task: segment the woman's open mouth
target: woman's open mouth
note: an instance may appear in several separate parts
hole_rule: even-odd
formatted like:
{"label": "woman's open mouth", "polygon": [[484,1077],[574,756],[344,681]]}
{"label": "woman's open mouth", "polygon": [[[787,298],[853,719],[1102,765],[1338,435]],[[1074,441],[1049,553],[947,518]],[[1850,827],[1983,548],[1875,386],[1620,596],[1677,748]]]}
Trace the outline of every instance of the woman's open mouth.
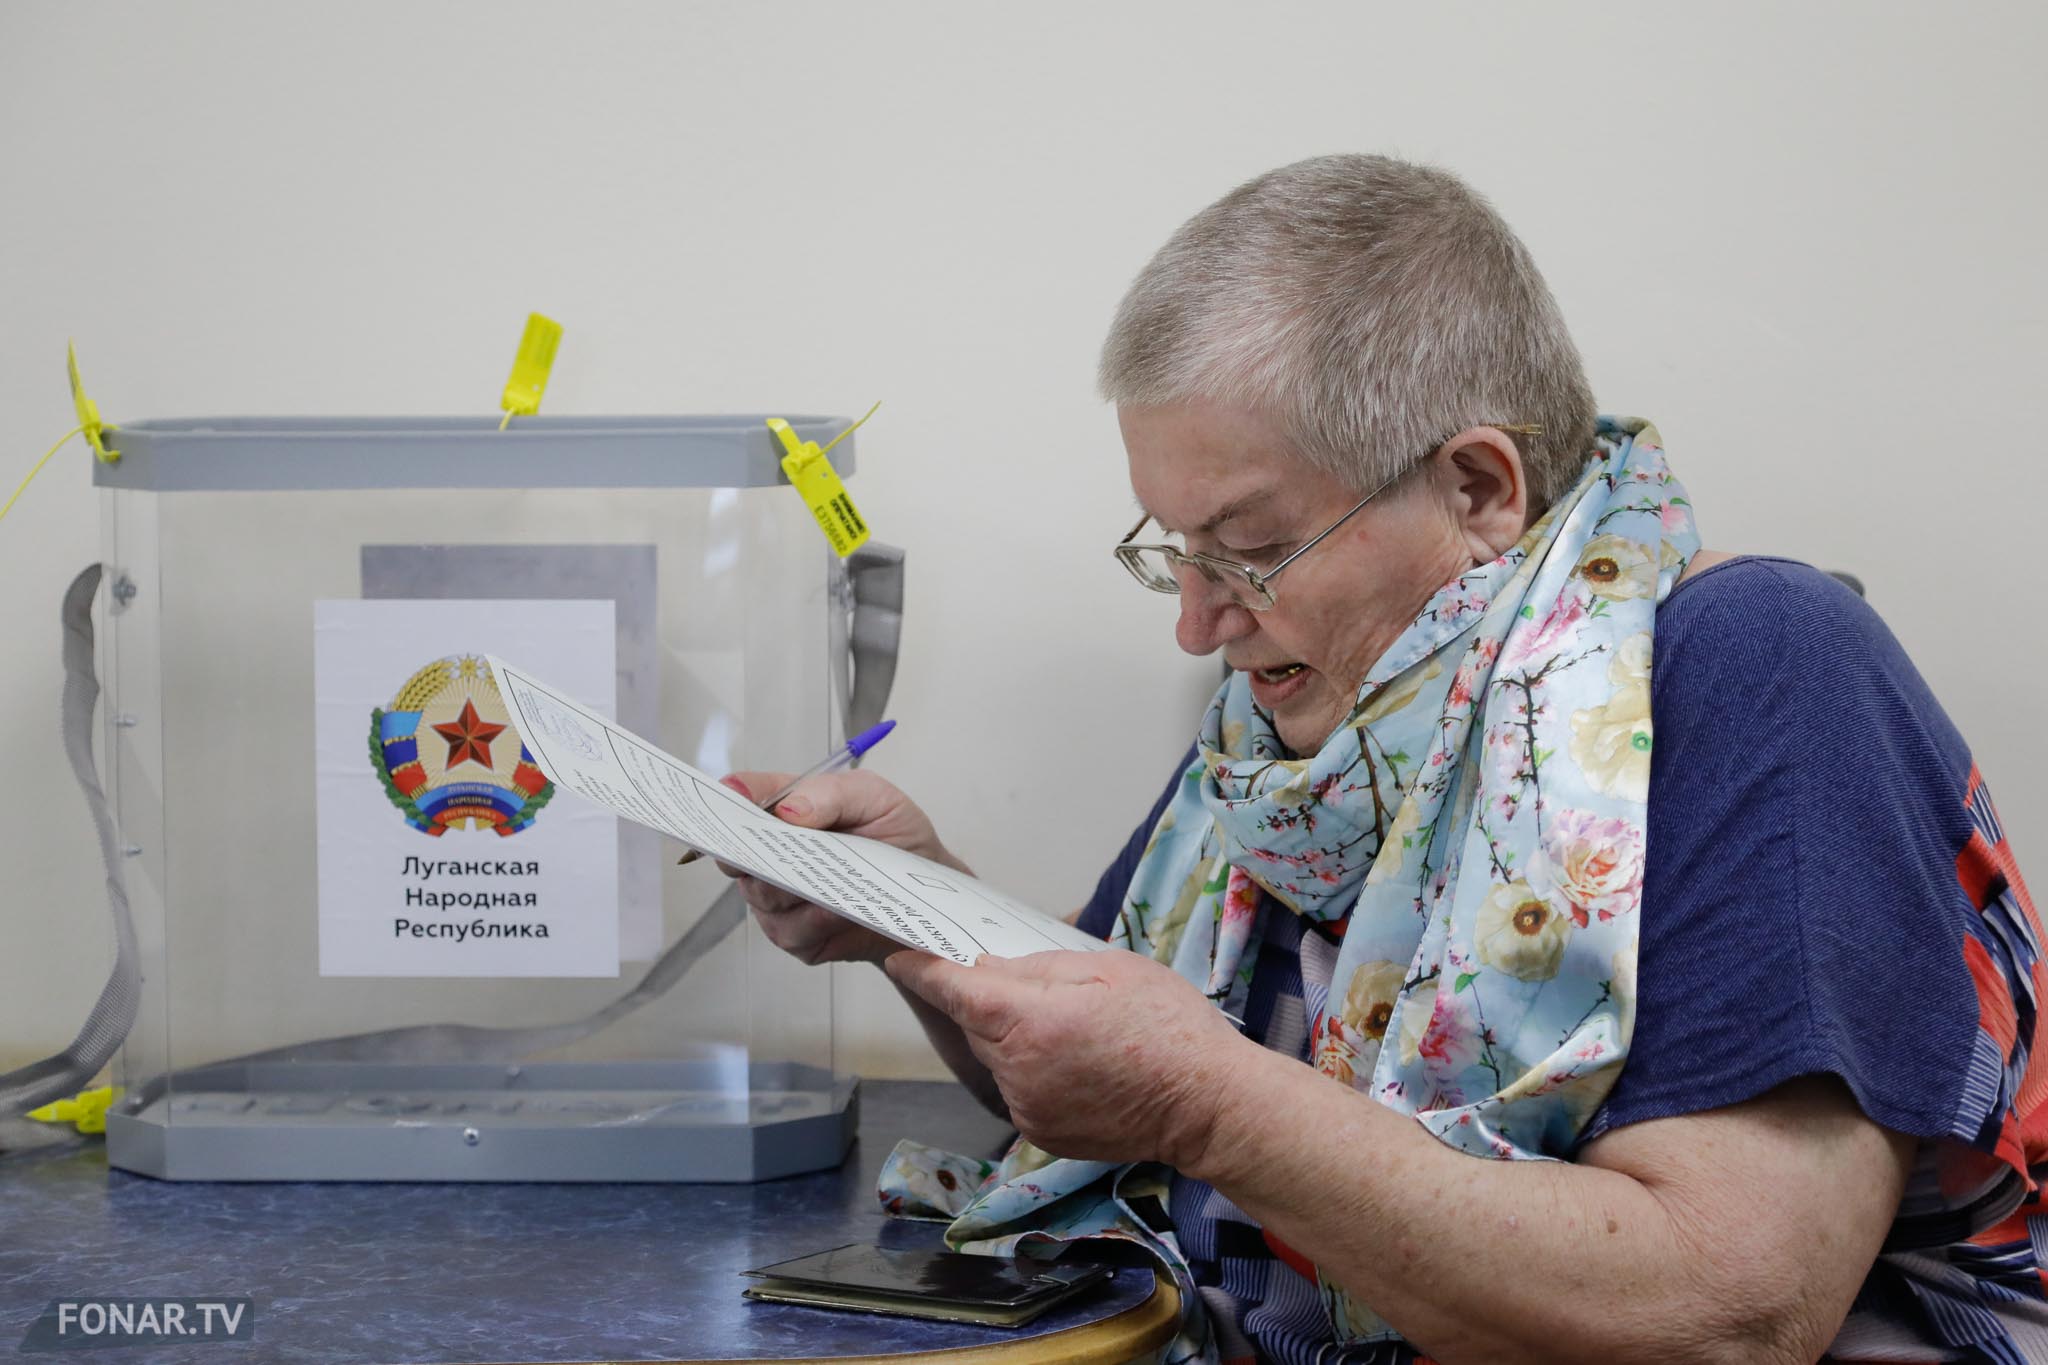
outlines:
{"label": "woman's open mouth", "polygon": [[1274,667],[1246,670],[1255,701],[1270,710],[1294,695],[1306,685],[1310,671],[1305,663],[1295,662]]}

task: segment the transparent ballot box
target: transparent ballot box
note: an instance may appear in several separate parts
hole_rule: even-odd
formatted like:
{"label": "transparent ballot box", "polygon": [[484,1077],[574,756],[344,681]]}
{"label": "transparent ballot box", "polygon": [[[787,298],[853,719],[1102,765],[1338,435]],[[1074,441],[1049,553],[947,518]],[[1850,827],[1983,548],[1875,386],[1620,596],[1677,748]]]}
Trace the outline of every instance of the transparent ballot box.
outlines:
{"label": "transparent ballot box", "polygon": [[[888,686],[901,556],[874,546],[842,562],[785,476],[762,416],[716,417],[475,419],[251,419],[138,422],[118,428],[119,460],[96,467],[103,500],[102,766],[120,854],[111,891],[132,917],[140,1005],[121,1055],[107,1145],[113,1166],[170,1179],[347,1180],[749,1181],[838,1164],[852,1140],[858,1083],[834,1068],[831,975],[775,950],[710,860],[675,866],[683,847],[551,786],[513,724],[484,656],[497,655],[704,771],[805,769],[833,749]],[[847,429],[840,419],[790,418],[798,436],[823,443]],[[855,451],[847,438],[829,456],[849,476]]]}

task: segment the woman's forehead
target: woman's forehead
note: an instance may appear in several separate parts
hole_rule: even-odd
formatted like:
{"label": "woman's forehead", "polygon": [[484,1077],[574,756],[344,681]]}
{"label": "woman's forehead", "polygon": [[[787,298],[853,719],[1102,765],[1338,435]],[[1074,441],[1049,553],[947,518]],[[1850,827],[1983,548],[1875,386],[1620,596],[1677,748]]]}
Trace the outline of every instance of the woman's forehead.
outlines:
{"label": "woman's forehead", "polygon": [[1135,421],[1124,413],[1123,426],[1131,484],[1138,504],[1166,529],[1195,533],[1211,531],[1229,521],[1287,516],[1323,501],[1338,481],[1298,456],[1276,433],[1239,423],[1207,422],[1178,413],[1159,418],[1153,411]]}

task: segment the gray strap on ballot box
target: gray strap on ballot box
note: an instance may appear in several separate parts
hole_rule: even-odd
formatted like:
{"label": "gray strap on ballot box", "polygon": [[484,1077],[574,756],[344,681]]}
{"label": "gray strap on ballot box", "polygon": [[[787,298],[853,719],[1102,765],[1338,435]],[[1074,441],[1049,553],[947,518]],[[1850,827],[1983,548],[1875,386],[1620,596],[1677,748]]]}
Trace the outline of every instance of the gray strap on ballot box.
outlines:
{"label": "gray strap on ballot box", "polygon": [[869,542],[845,561],[852,601],[848,651],[834,660],[835,669],[850,659],[853,673],[849,690],[842,694],[842,714],[846,736],[850,738],[881,722],[892,687],[900,648],[906,554],[901,548]]}
{"label": "gray strap on ballot box", "polygon": [[[95,824],[107,877],[107,894],[116,935],[116,961],[97,1001],[71,1045],[55,1055],[0,1075],[0,1116],[13,1116],[74,1093],[96,1076],[117,1051],[138,1016],[141,977],[135,928],[124,884],[115,827],[94,763],[91,724],[100,690],[95,667],[95,636],[91,612],[103,569],[95,564],[79,573],[65,593],[62,609],[64,684],[62,722],[65,751]],[[418,1025],[298,1042],[209,1064],[292,1061],[506,1062],[588,1038],[665,994],[747,917],[747,906],[736,888],[728,887],[629,990],[591,1015],[558,1024],[512,1027],[441,1024]],[[834,662],[845,732],[850,736],[880,722],[892,687],[900,644],[905,566],[902,549],[870,543],[846,560],[850,599],[847,660]],[[125,1102],[145,1102],[162,1091],[170,1077],[158,1077]],[[851,680],[840,671],[850,664]]]}
{"label": "gray strap on ballot box", "polygon": [[0,1114],[18,1114],[72,1094],[99,1072],[123,1042],[137,1015],[140,995],[140,965],[135,929],[124,886],[115,829],[94,764],[91,723],[100,690],[94,666],[94,632],[91,613],[102,571],[97,563],[80,572],[65,591],[61,613],[65,678],[61,709],[65,754],[92,816],[105,869],[107,894],[115,928],[116,960],[105,986],[72,1043],[62,1052],[0,1075]]}

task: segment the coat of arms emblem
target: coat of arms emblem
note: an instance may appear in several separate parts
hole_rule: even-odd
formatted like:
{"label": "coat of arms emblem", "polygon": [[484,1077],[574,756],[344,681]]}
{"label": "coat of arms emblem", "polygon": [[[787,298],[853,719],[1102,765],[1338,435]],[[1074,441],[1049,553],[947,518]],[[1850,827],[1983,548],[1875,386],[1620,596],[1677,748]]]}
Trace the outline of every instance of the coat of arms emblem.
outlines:
{"label": "coat of arms emblem", "polygon": [[436,838],[453,828],[487,829],[508,837],[530,826],[555,792],[515,729],[487,662],[479,655],[457,653],[421,667],[398,691],[387,708],[372,708],[368,745],[371,763],[389,799],[410,826]]}

